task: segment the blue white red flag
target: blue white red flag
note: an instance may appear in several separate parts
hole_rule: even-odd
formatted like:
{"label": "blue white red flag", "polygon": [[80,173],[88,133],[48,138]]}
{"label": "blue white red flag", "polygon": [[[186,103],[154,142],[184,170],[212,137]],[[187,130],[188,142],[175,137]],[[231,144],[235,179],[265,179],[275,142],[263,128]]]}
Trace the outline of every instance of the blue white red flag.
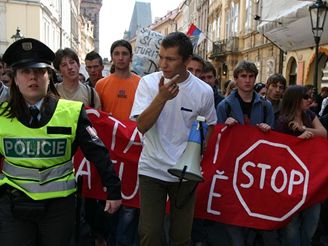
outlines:
{"label": "blue white red flag", "polygon": [[193,24],[191,24],[187,33],[187,36],[189,36],[192,42],[194,47],[198,46],[206,37],[202,31],[196,26]]}

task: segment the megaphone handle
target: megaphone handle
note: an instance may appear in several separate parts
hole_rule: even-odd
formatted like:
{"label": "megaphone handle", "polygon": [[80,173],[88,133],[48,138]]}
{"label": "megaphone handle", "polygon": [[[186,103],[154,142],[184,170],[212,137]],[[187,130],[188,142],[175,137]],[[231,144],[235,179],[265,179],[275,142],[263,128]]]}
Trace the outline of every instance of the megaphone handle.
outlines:
{"label": "megaphone handle", "polygon": [[181,183],[184,178],[186,171],[187,167],[185,164],[179,178],[179,179]]}
{"label": "megaphone handle", "polygon": [[203,147],[204,143],[204,137],[205,139],[204,134],[204,130],[203,125],[201,121],[199,121],[200,138],[201,143],[200,154],[201,155],[203,154],[203,150],[204,146]]}

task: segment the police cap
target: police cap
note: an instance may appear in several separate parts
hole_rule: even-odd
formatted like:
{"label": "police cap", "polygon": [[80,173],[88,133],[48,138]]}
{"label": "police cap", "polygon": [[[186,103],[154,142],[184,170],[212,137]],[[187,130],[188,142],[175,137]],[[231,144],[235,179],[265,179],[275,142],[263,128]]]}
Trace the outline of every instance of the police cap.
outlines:
{"label": "police cap", "polygon": [[47,46],[41,42],[35,39],[29,38],[24,38],[14,42],[14,43],[9,46],[2,57],[4,62],[9,66],[16,68],[44,68],[48,67],[52,68],[52,63],[55,57],[54,52]]}

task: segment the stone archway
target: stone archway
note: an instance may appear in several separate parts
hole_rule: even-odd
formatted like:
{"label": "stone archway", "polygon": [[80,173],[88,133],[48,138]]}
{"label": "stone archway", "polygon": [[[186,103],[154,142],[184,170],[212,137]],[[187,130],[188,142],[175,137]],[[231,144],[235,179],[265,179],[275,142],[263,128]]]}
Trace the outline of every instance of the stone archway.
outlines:
{"label": "stone archway", "polygon": [[[318,73],[318,84],[319,90],[321,87],[323,74],[322,70],[325,68],[327,60],[328,60],[328,50],[327,48],[319,47],[319,54]],[[313,53],[308,64],[306,71],[305,81],[306,81],[312,84],[313,82],[315,66],[315,53]]]}
{"label": "stone archway", "polygon": [[286,75],[287,84],[290,85],[295,85],[297,80],[297,64],[296,60],[293,56],[291,57],[290,57],[287,64]]}

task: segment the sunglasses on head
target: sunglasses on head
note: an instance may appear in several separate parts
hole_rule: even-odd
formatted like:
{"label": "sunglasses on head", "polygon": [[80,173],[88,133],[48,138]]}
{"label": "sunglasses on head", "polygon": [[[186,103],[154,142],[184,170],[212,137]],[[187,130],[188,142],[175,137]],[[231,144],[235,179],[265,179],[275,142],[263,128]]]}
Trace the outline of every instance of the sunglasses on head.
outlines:
{"label": "sunglasses on head", "polygon": [[311,98],[310,95],[306,94],[305,95],[304,94],[302,98],[305,100],[307,100]]}

